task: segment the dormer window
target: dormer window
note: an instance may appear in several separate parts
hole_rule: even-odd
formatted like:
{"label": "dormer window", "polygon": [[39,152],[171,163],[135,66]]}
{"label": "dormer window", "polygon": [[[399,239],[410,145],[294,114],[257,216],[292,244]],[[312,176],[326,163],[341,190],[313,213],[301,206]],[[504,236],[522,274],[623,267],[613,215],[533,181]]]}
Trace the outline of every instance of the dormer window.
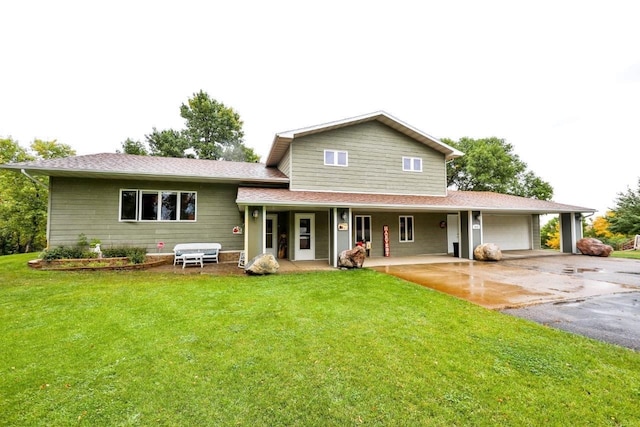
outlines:
{"label": "dormer window", "polygon": [[324,150],[324,165],[335,166],[344,166],[344,167],[348,166],[348,152],[346,151],[328,150]]}
{"label": "dormer window", "polygon": [[422,160],[421,158],[413,157],[402,157],[403,169],[403,171],[418,172],[422,172]]}

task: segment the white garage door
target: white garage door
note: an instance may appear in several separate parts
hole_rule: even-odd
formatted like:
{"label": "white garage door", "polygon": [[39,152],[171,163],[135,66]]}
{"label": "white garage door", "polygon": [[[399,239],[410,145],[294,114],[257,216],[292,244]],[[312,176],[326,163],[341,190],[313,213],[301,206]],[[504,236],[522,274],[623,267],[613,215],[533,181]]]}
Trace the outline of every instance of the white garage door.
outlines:
{"label": "white garage door", "polygon": [[495,243],[503,250],[527,250],[532,248],[531,241],[530,215],[491,215],[483,214],[482,220],[483,226],[483,243]]}

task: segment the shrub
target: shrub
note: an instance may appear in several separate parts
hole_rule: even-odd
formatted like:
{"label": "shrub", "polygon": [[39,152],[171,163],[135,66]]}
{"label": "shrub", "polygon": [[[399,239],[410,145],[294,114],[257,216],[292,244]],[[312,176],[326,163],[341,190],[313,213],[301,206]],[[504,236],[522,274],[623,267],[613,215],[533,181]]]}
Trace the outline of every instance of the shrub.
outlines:
{"label": "shrub", "polygon": [[144,262],[146,257],[146,248],[135,247],[134,248],[130,248],[127,252],[127,256],[132,264],[140,264]]}
{"label": "shrub", "polygon": [[140,264],[144,262],[146,257],[146,248],[140,247],[129,247],[123,246],[121,247],[114,247],[106,248],[102,249],[103,257],[125,257],[129,258],[130,262],[134,264]]}
{"label": "shrub", "polygon": [[97,257],[97,253],[86,251],[82,248],[77,246],[71,247],[60,246],[52,249],[46,250],[41,254],[41,258],[46,261],[50,261],[60,259],[68,259],[89,258],[93,258]]}

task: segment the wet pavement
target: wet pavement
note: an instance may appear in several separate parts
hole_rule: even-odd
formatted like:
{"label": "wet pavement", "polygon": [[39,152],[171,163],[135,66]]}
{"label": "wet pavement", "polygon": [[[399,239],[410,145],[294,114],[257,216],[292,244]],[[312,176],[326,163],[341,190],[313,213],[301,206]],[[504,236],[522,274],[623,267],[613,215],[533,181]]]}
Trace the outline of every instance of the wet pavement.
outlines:
{"label": "wet pavement", "polygon": [[582,255],[559,255],[540,257],[528,257],[508,259],[495,263],[465,262],[441,264],[399,265],[373,267],[378,271],[387,273],[469,301],[484,307],[531,320],[553,327],[638,350],[640,349],[640,260],[589,257]]}
{"label": "wet pavement", "polygon": [[516,309],[506,309],[501,312],[534,321],[552,327],[640,351],[640,292],[597,296],[586,299],[543,304]]}

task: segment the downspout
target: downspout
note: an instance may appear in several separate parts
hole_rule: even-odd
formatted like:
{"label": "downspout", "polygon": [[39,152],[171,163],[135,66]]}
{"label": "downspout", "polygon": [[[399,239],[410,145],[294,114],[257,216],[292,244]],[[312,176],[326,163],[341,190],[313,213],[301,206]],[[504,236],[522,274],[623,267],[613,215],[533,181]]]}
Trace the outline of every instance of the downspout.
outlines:
{"label": "downspout", "polygon": [[[32,176],[28,174],[24,168],[19,171],[25,176],[35,184],[36,184],[36,195],[39,199],[40,196],[38,191],[37,186],[44,188],[49,192],[49,186],[39,181]],[[46,245],[47,249],[49,248],[50,218],[50,210],[51,199],[49,196],[48,200],[47,211],[46,221],[47,219],[45,236],[46,240]]]}
{"label": "downspout", "polygon": [[25,169],[21,169],[21,173],[24,175],[33,182],[38,185],[48,190],[48,186],[39,181],[27,173]]}

